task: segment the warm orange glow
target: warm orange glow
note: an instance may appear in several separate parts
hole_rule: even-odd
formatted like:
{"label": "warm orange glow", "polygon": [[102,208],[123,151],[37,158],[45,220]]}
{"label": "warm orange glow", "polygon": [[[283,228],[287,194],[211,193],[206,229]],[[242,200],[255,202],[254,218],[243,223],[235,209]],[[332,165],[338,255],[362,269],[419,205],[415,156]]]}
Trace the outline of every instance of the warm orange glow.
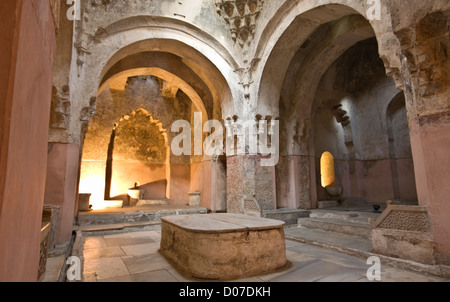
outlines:
{"label": "warm orange glow", "polygon": [[[90,203],[92,210],[102,210],[108,208],[118,208],[122,207],[122,201],[112,200],[104,200],[105,180],[104,173],[98,173],[96,174],[94,169],[87,169],[85,166],[80,181],[79,193],[88,193],[92,194],[90,199]],[[123,193],[126,194],[126,192]]]}
{"label": "warm orange glow", "polygon": [[[105,192],[105,165],[89,161],[83,161],[81,171],[79,190],[79,194],[88,193],[92,194],[90,198],[90,205],[93,210],[102,210],[108,208],[118,208],[122,207],[122,200],[104,200]],[[114,181],[111,191],[113,194],[119,195],[126,195],[128,189],[133,186],[125,183],[119,179]]]}
{"label": "warm orange glow", "polygon": [[332,186],[335,182],[335,171],[334,158],[330,152],[326,152],[322,155],[320,164],[321,174],[321,179],[322,187],[326,188]]}
{"label": "warm orange glow", "polygon": [[100,203],[104,201],[104,191],[105,183],[104,176],[100,174],[93,174],[89,173],[89,175],[86,175],[80,179],[79,193],[88,193],[92,194],[90,200],[90,204],[94,210],[102,209],[104,207]]}
{"label": "warm orange glow", "polygon": [[91,202],[92,208],[94,210],[103,210],[109,208],[122,208],[123,206],[123,201],[121,200],[99,200]]}

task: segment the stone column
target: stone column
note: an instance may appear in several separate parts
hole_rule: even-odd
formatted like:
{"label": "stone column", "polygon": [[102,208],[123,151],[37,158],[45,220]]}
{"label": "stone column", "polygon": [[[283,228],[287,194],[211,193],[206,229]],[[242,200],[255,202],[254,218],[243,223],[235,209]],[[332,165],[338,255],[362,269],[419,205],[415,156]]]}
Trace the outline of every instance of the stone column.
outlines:
{"label": "stone column", "polygon": [[301,209],[310,209],[315,207],[315,203],[311,203],[317,200],[315,161],[314,157],[295,155],[281,157],[280,165],[277,169],[277,189],[278,207],[282,208]]}
{"label": "stone column", "polygon": [[201,165],[202,165],[202,176],[203,180],[201,185],[202,199],[202,206],[206,207],[213,212],[219,212],[226,211],[227,207],[226,200],[227,187],[226,186],[226,173],[225,168],[222,162],[217,158],[212,159],[203,161]]}
{"label": "stone column", "polygon": [[[263,167],[261,164],[261,155],[250,155],[246,154],[242,155],[231,156],[227,158],[227,209],[229,213],[244,213],[247,211],[254,211],[250,201],[253,200],[261,210],[272,210],[276,209],[275,167]],[[251,209],[246,209],[246,205],[250,205]]]}
{"label": "stone column", "polygon": [[53,55],[56,47],[55,29],[49,2],[36,0],[22,1],[1,1],[0,8],[0,40],[2,41],[0,49],[0,63],[1,67],[0,78],[0,282],[37,282],[40,260],[40,240],[41,234],[47,154],[48,129],[51,95],[52,73],[54,59]]}
{"label": "stone column", "polygon": [[238,214],[243,213],[242,205],[244,198],[253,198],[255,194],[254,189],[255,189],[254,180],[254,161],[246,155],[227,156],[227,209],[228,213],[236,213]]}
{"label": "stone column", "polygon": [[432,219],[435,243],[437,261],[443,264],[450,265],[450,226],[449,222],[450,212],[450,188],[449,184],[450,170],[450,112],[444,112],[442,113],[424,116],[410,120],[411,134],[411,144],[413,155],[419,205],[427,207]]}
{"label": "stone column", "polygon": [[227,209],[229,213],[237,213],[261,216],[263,210],[273,210],[277,208],[276,195],[276,171],[275,167],[279,159],[278,122],[271,119],[267,121],[258,119],[254,120],[241,121],[236,119],[233,122],[230,118],[226,121],[227,137],[226,143],[227,147]]}
{"label": "stone column", "polygon": [[66,246],[71,239],[74,221],[74,214],[76,210],[78,174],[79,168],[79,160],[80,152],[78,144],[49,143],[46,184],[45,197],[45,205],[59,208],[55,238],[55,246]]}
{"label": "stone column", "polygon": [[[412,18],[408,23],[399,23],[395,32],[399,39],[403,56],[399,77],[405,94],[408,114],[417,192],[420,206],[426,207],[431,217],[433,235],[435,242],[435,253],[436,261],[440,264],[450,265],[450,224],[448,223],[450,215],[450,188],[448,178],[450,174],[450,109],[449,102],[450,96],[449,73],[450,61],[448,53],[450,46],[450,38],[448,12],[448,2],[442,1],[436,6],[433,1],[433,10],[428,2],[423,2],[424,7],[418,7],[422,12],[421,19]],[[442,11],[438,7],[442,5]]]}

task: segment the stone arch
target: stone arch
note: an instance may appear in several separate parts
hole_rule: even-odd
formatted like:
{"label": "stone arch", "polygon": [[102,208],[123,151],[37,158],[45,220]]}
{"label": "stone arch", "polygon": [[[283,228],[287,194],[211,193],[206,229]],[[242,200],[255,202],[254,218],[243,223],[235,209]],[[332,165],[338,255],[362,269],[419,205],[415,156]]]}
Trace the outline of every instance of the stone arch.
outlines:
{"label": "stone arch", "polygon": [[[90,34],[85,33],[78,38],[77,58],[73,63],[73,70],[78,70],[74,80],[71,84],[71,100],[80,106],[80,110],[88,107],[87,101],[98,94],[98,90],[102,80],[116,63],[127,57],[144,52],[163,52],[177,56],[195,74],[203,81],[213,98],[213,103],[221,107],[222,117],[234,112],[235,106],[239,106],[239,87],[229,79],[229,74],[234,74],[237,64],[225,48],[212,37],[192,25],[181,21],[163,17],[147,16],[138,16],[115,22]],[[70,127],[73,140],[78,141],[77,135],[81,130],[75,115]]]}
{"label": "stone arch", "polygon": [[399,92],[392,100],[389,104],[386,111],[386,117],[389,145],[390,163],[395,203],[405,203],[417,205],[417,194],[414,173],[409,129],[407,115],[405,96],[404,92]]}
{"label": "stone arch", "polygon": [[[201,112],[204,122],[209,118],[221,119],[229,112],[235,112],[236,91],[229,76],[235,70],[236,64],[226,50],[211,37],[193,26],[177,20],[159,17],[145,17],[139,16],[115,22],[105,28],[99,29],[87,42],[77,63],[79,81],[74,81],[73,89],[82,92],[72,97],[82,99],[105,92],[104,88],[116,85],[125,85],[127,79],[140,78],[159,79],[161,93],[166,100],[176,96],[184,96]],[[171,153],[170,162],[170,191],[168,195],[174,204],[184,204],[188,199],[188,191],[200,191],[204,197],[204,206],[214,211],[222,211],[226,196],[222,193],[226,191],[225,172],[221,162],[211,158],[194,156],[175,158]],[[169,64],[167,60],[157,60],[171,58],[176,64]],[[180,119],[192,120],[193,116]],[[166,124],[165,129],[171,129]]]}
{"label": "stone arch", "polygon": [[[255,77],[255,82],[259,85],[254,88],[259,100],[256,110],[259,114],[265,115],[269,112],[276,115],[279,111],[279,104],[283,83],[287,74],[289,65],[299,48],[306,46],[309,42],[309,38],[321,25],[347,17],[356,16],[366,19],[367,23],[362,28],[353,27],[354,32],[362,35],[362,39],[369,36],[375,36],[378,40],[380,56],[384,61],[390,75],[394,75],[395,71],[400,70],[401,62],[397,55],[400,46],[392,30],[390,14],[385,2],[381,2],[381,7],[382,20],[367,20],[366,14],[371,6],[364,1],[357,2],[345,0],[336,0],[318,3],[314,1],[306,1],[298,2],[286,1],[282,4],[272,8],[275,13],[271,17],[269,22],[260,35],[256,51],[255,57],[259,58],[259,72],[254,73],[260,77]],[[354,17],[353,21],[360,22]],[[339,30],[334,33],[339,35]]]}
{"label": "stone arch", "polygon": [[114,164],[109,167],[111,171],[110,179],[106,179],[106,186],[105,193],[109,195],[107,199],[112,198],[116,199],[122,195],[126,196],[128,190],[134,187],[140,189],[143,199],[152,200],[161,200],[168,199],[170,193],[169,189],[170,185],[170,150],[168,136],[160,121],[154,119],[151,113],[148,112],[144,109],[140,108],[120,118],[113,130],[108,152],[110,157],[107,161]]}
{"label": "stone arch", "polygon": [[[103,82],[99,89],[99,95],[107,86],[115,90],[124,90],[128,78],[144,75],[149,76],[153,76],[163,80],[167,83],[166,87],[162,87],[162,90],[174,87],[176,90],[180,89],[189,97],[198,112],[202,112],[203,122],[208,121],[210,115],[207,111],[203,102],[202,99],[194,88],[185,81],[177,76],[158,67],[151,67],[149,68],[138,68],[126,70],[115,74]],[[172,93],[176,94],[176,91]]]}
{"label": "stone arch", "polygon": [[[392,56],[391,61],[397,60],[390,49],[385,49],[385,38],[393,36],[389,21],[389,14],[385,13],[383,21],[369,21],[366,16],[368,7],[363,2],[353,3],[346,1],[330,1],[330,3],[317,5],[310,2],[294,5],[285,3],[276,14],[275,20],[283,20],[279,23],[269,24],[262,34],[257,52],[261,59],[261,76],[259,80],[257,113],[263,115],[268,111],[280,117],[280,141],[285,142],[280,146],[282,159],[277,167],[277,201],[279,207],[302,208],[314,208],[317,197],[315,162],[314,139],[311,121],[314,98],[320,82],[325,73],[333,63],[355,44],[373,37],[377,43],[379,57]],[[271,39],[275,41],[265,46],[263,42]],[[387,11],[387,6],[381,6],[382,13]],[[284,196],[279,196],[279,192],[285,192]]]}
{"label": "stone arch", "polygon": [[[126,77],[126,87],[122,91],[111,89],[106,89],[97,96],[96,103],[96,114],[91,118],[83,143],[82,157],[79,189],[81,193],[92,193],[91,201],[96,207],[100,208],[104,205],[103,200],[122,200],[127,203],[126,189],[130,189],[136,181],[149,188],[150,184],[158,181],[167,182],[156,188],[160,194],[156,196],[143,196],[148,198],[161,200],[169,197],[170,179],[170,164],[169,160],[170,151],[167,130],[170,125],[170,114],[165,99],[162,95],[157,77],[145,76]],[[164,162],[155,162],[141,156],[143,152],[153,152],[144,148],[155,146],[161,148],[158,137],[164,140],[165,158]],[[129,147],[126,142],[126,137],[120,144],[120,136],[117,132],[124,125],[137,117],[139,123],[133,124],[134,128],[129,129]],[[182,94],[172,102],[187,109],[189,101],[187,95]],[[120,157],[118,146],[125,150],[120,153],[137,152],[140,153],[124,159]],[[147,137],[148,141],[136,142],[138,133]],[[136,179],[128,179],[127,173],[131,171],[130,175],[136,175]],[[158,120],[154,118],[156,112]],[[162,115],[161,112],[169,112]]]}

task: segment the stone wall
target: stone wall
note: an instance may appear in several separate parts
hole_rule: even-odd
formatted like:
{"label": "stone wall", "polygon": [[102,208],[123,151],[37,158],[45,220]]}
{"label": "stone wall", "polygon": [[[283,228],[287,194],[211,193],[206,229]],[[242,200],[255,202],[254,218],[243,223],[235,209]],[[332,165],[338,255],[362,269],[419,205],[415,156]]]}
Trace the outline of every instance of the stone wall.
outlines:
{"label": "stone wall", "polygon": [[44,195],[47,155],[48,127],[52,88],[52,68],[55,49],[55,27],[49,1],[2,1],[0,5],[0,25],[2,29],[0,36],[2,46],[0,52],[0,61],[2,68],[0,75],[0,148],[1,152],[0,172],[0,281],[33,282],[37,281],[40,255],[40,235]]}
{"label": "stone wall", "polygon": [[449,211],[448,202],[448,186],[444,185],[445,178],[442,173],[450,172],[450,163],[447,156],[448,146],[447,133],[449,129],[448,117],[450,106],[448,101],[450,96],[450,87],[448,79],[448,73],[450,62],[448,54],[449,44],[449,3],[444,1],[414,1],[410,4],[417,8],[414,14],[400,14],[404,4],[400,1],[394,1],[392,9],[396,21],[392,27],[400,45],[402,64],[388,70],[397,75],[399,85],[405,92],[408,115],[411,132],[412,150],[416,174],[417,188],[420,205],[427,207],[431,216],[438,262],[450,264],[450,242],[449,237],[450,227],[446,221]]}
{"label": "stone wall", "polygon": [[[341,56],[328,70],[321,81],[314,100],[313,116],[314,146],[316,161],[316,175],[320,175],[320,157],[323,152],[330,151],[336,157],[337,185],[344,188],[343,198],[355,198],[374,203],[383,203],[389,200],[401,200],[417,203],[417,199],[407,117],[403,93],[396,88],[393,80],[385,75],[384,66],[379,58],[376,40],[372,38],[358,43]],[[317,181],[318,195],[319,199],[327,199],[327,194]]]}
{"label": "stone wall", "polygon": [[[116,198],[127,194],[127,190],[137,183],[145,190],[145,186],[155,182],[168,180],[173,189],[178,186],[186,180],[189,185],[189,158],[175,158],[171,156],[170,145],[175,134],[171,132],[172,123],[178,120],[191,120],[191,104],[185,95],[181,92],[173,98],[163,97],[160,84],[157,78],[149,76],[141,76],[128,79],[123,91],[119,90],[111,90],[108,86],[97,98],[96,116],[91,120],[84,144],[80,189],[80,193],[99,193],[90,198]],[[168,191],[158,192],[159,199],[164,199],[170,196],[171,199],[187,201],[187,194],[190,186],[181,185],[185,191],[183,195],[172,194]],[[184,171],[187,166],[187,173],[181,173],[185,179],[170,179],[177,170]],[[150,191],[144,191],[144,197],[149,199],[156,198]],[[91,186],[93,182],[100,187],[99,191],[93,192]],[[111,182],[104,196],[106,181]],[[110,175],[106,177],[109,162]],[[141,121],[142,119],[148,120],[145,124]],[[137,118],[136,124],[131,123]],[[143,126],[148,123],[148,127]]]}

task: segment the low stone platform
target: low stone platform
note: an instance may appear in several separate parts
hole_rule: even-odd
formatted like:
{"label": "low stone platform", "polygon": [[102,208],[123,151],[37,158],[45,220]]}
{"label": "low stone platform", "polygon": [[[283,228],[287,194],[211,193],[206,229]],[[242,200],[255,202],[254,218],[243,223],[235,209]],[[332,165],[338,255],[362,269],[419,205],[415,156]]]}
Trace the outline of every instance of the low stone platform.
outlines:
{"label": "low stone platform", "polygon": [[162,236],[160,248],[160,253],[173,263],[177,268],[190,277],[215,280],[230,280],[259,275],[271,272],[284,267],[287,263],[284,227],[285,223],[281,221],[235,214],[210,214],[206,215],[195,215],[173,216],[162,218]]}
{"label": "low stone platform", "polygon": [[179,215],[202,214],[209,213],[206,208],[177,205],[146,205],[148,206],[135,207],[111,208],[86,212],[79,212],[78,219],[78,225],[81,227],[86,227],[108,225],[112,225],[136,223],[160,222],[161,218],[166,216]]}

